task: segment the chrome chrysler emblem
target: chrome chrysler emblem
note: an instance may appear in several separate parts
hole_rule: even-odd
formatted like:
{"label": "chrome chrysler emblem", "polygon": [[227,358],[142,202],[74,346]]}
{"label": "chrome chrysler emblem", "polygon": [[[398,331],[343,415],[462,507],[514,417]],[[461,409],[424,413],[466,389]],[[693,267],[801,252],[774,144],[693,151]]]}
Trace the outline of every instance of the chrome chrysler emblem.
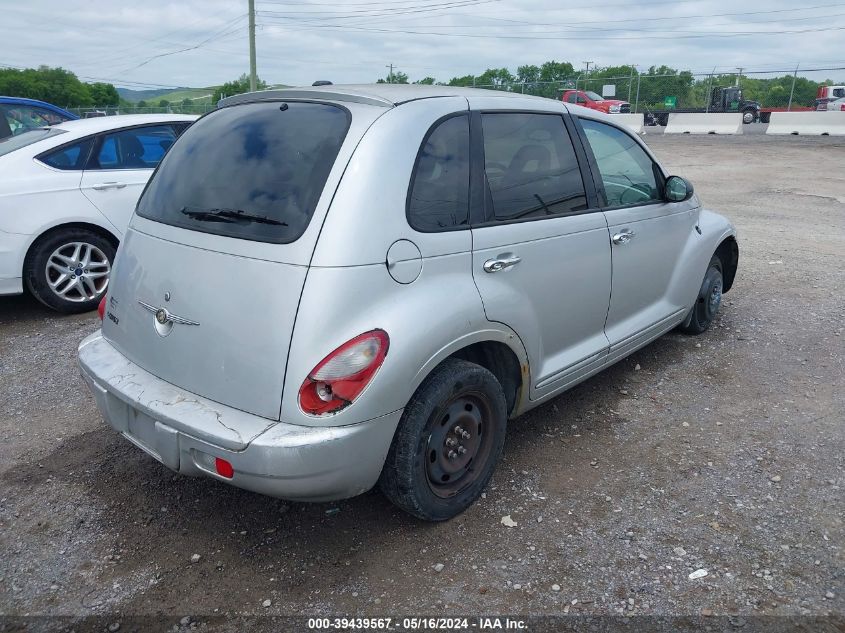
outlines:
{"label": "chrome chrysler emblem", "polygon": [[138,302],[142,307],[155,315],[155,319],[158,324],[163,325],[176,323],[186,325],[199,326],[199,323],[171,313],[165,308],[152,305],[139,300]]}

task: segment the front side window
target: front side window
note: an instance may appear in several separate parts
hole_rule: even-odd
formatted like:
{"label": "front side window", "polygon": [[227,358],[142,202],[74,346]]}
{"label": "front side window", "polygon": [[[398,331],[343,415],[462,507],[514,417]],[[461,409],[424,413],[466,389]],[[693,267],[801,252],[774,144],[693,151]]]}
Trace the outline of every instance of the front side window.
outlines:
{"label": "front side window", "polygon": [[176,136],[175,132],[170,125],[156,125],[122,130],[103,135],[99,148],[89,169],[154,169],[166,151],[175,140]]}
{"label": "front side window", "polygon": [[488,184],[487,197],[487,220],[504,221],[579,213],[587,209],[586,193],[573,146],[561,116],[553,114],[509,113],[482,113],[485,175]]}
{"label": "front side window", "polygon": [[88,138],[52,151],[37,157],[43,162],[48,165],[57,169],[68,170],[83,170],[87,161],[92,141]]}
{"label": "front side window", "polygon": [[193,230],[243,239],[275,243],[292,243],[305,232],[349,128],[350,116],[347,110],[338,106],[318,103],[264,101],[221,108],[200,119],[184,132],[165,156],[138,203],[137,215],[156,221]]}
{"label": "front side window", "polygon": [[658,182],[658,168],[642,147],[627,133],[613,126],[587,119],[580,120],[595,158],[602,180],[606,201],[606,206],[613,207],[644,204],[662,199]]}
{"label": "front side window", "polygon": [[420,150],[409,190],[407,213],[409,224],[419,231],[436,231],[467,225],[469,204],[469,150],[470,146],[468,115],[450,117],[436,125],[426,138]]}
{"label": "front side window", "polygon": [[577,103],[577,99],[578,97],[577,93],[571,92],[567,97],[567,102],[570,103]]}

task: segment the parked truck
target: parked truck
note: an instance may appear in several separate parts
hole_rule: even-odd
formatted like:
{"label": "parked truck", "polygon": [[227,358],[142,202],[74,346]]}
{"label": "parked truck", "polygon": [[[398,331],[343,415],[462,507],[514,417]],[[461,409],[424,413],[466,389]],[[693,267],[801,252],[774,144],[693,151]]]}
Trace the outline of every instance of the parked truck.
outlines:
{"label": "parked truck", "polygon": [[630,105],[627,101],[605,98],[592,91],[576,90],[565,90],[562,95],[562,102],[575,104],[609,114],[624,113],[629,113],[631,109]]}
{"label": "parked truck", "polygon": [[737,87],[715,87],[711,90],[708,107],[694,108],[675,108],[659,110],[648,110],[644,113],[646,125],[656,125],[667,126],[669,114],[673,113],[721,113],[740,112],[743,116],[743,123],[749,124],[759,119],[761,110],[760,102],[744,99],[741,88]]}

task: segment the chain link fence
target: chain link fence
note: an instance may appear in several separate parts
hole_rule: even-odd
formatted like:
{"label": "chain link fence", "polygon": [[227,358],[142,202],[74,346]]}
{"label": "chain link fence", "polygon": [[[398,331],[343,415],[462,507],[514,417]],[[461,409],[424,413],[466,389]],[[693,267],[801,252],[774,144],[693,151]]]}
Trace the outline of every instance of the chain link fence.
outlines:
{"label": "chain link fence", "polygon": [[189,105],[173,104],[165,106],[147,106],[139,107],[135,105],[112,106],[67,108],[67,110],[84,118],[103,116],[134,114],[160,114],[164,113],[181,114],[189,114],[200,115],[215,109],[215,105],[210,103]]}
{"label": "chain link fence", "polygon": [[[845,85],[845,66],[831,68],[753,71],[743,69],[741,73],[712,73],[696,74],[684,71],[671,74],[643,74],[632,72],[626,76],[603,76],[599,73],[586,74],[551,82],[505,82],[497,84],[474,84],[476,88],[499,90],[560,99],[567,90],[585,91],[587,98],[604,98],[621,100],[630,104],[630,111],[634,113],[656,111],[692,109],[725,109],[736,109],[737,103],[719,104],[714,98],[713,89],[737,87],[741,88],[741,101],[757,101],[762,109],[802,110],[815,109],[818,87],[824,85]],[[737,97],[736,93],[731,93],[730,97]]]}

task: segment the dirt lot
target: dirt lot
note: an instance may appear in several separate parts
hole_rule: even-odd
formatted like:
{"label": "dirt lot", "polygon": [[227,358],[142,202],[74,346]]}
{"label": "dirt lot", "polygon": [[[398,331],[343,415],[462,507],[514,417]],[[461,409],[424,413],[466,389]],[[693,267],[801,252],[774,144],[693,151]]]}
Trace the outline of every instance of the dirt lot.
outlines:
{"label": "dirt lot", "polygon": [[[586,614],[733,615],[732,627],[758,616],[845,614],[845,469],[845,377],[843,355],[845,308],[845,138],[670,137],[645,137],[668,167],[693,181],[705,205],[728,214],[738,227],[741,253],[738,280],[726,298],[716,327],[697,339],[671,333],[602,374],[511,424],[504,458],[484,499],[455,521],[425,525],[397,511],[376,492],[332,505],[288,504],[206,480],[176,476],[104,426],[75,365],[76,343],[99,325],[95,314],[61,318],[25,297],[0,299],[0,614],[104,616],[99,624],[127,622],[130,615],[160,614],[172,625],[188,614],[201,623],[214,615],[353,614],[365,615],[520,614]],[[706,577],[690,581],[690,572],[707,569]],[[517,522],[510,529],[499,522],[505,514]]]}

